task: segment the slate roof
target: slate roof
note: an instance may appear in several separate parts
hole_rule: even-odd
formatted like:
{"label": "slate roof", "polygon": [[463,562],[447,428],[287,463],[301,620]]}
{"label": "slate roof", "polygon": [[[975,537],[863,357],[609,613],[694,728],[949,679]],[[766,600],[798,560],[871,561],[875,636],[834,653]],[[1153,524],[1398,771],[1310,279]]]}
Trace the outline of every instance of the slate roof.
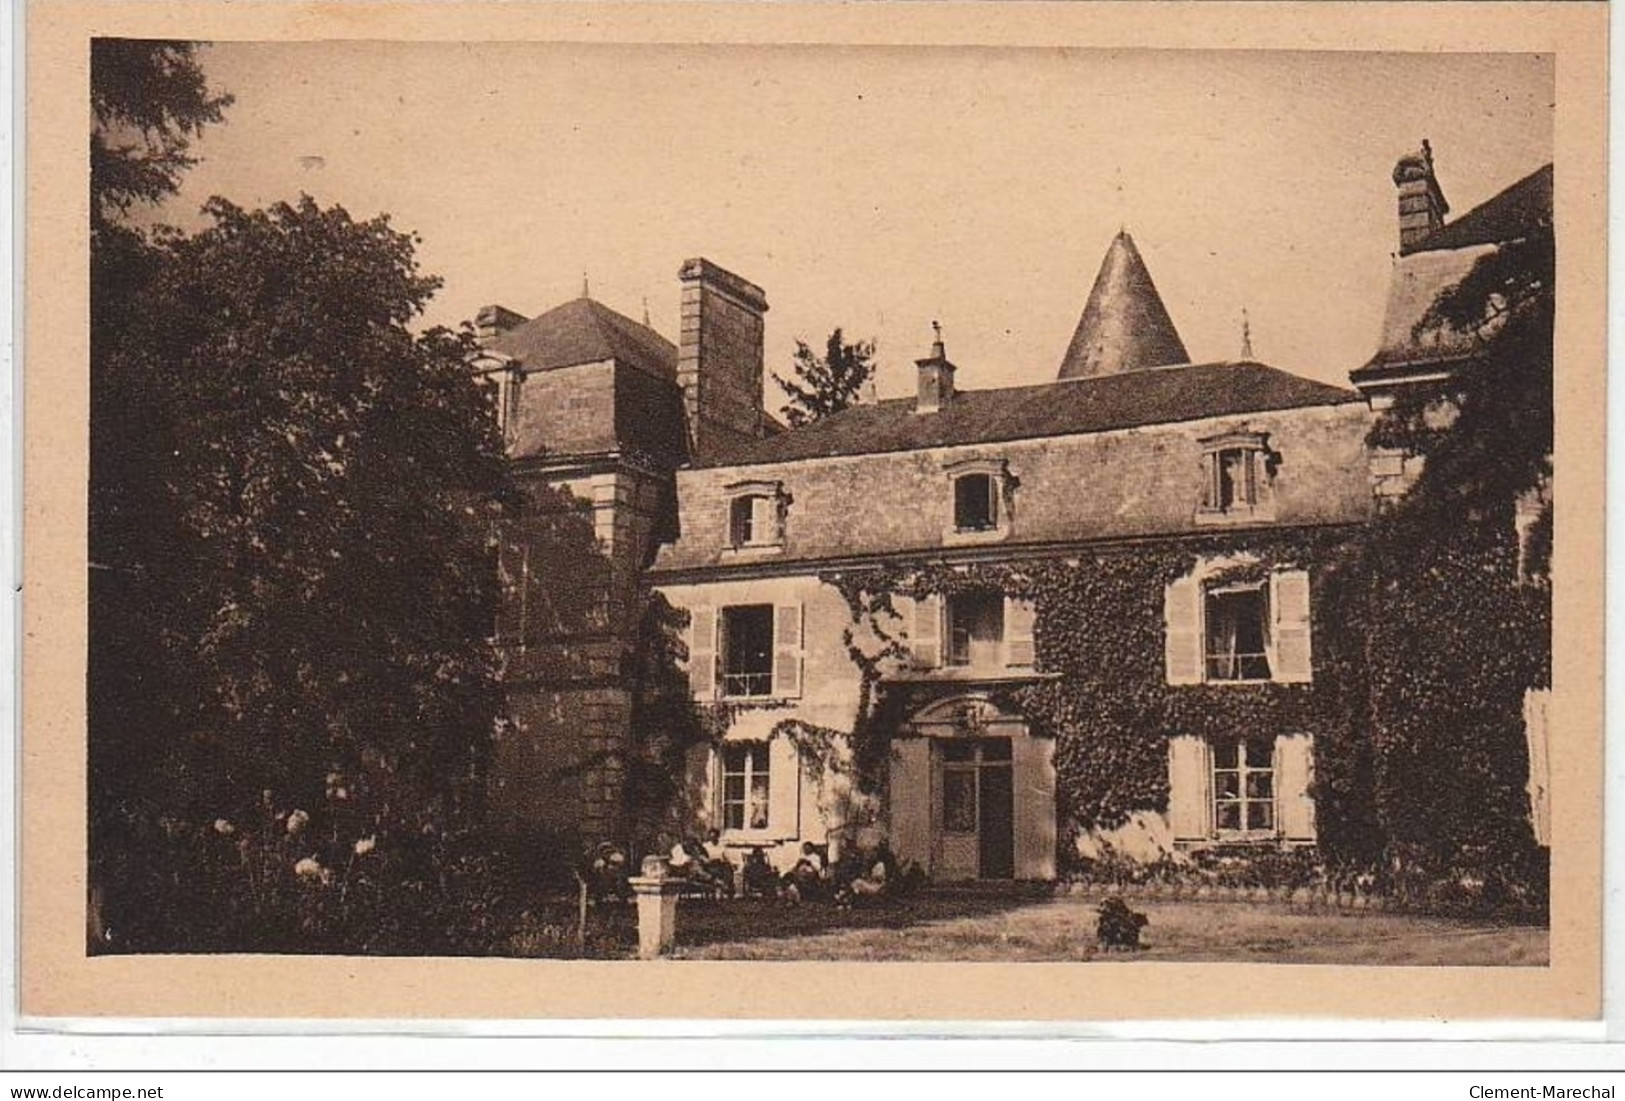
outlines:
{"label": "slate roof", "polygon": [[529,370],[547,370],[610,359],[614,359],[662,379],[675,382],[678,348],[657,332],[592,299],[583,296],[552,309],[501,334],[490,342],[489,349],[517,359]]}
{"label": "slate roof", "polygon": [[913,397],[857,405],[811,424],[709,457],[700,466],[744,465],[1079,434],[1280,409],[1341,404],[1361,400],[1354,391],[1321,383],[1255,362],[1225,362],[1129,372],[1018,387],[959,392],[937,413],[917,414]]}
{"label": "slate roof", "polygon": [[1548,164],[1502,191],[1457,219],[1424,238],[1410,249],[1405,250],[1407,254],[1430,251],[1451,250],[1478,245],[1497,244],[1524,236],[1537,222],[1550,217],[1553,209],[1553,165]]}
{"label": "slate roof", "polygon": [[1099,269],[1085,307],[1062,362],[1058,377],[1065,380],[1189,363],[1190,358],[1157,291],[1148,270],[1131,236],[1124,229],[1116,235]]}

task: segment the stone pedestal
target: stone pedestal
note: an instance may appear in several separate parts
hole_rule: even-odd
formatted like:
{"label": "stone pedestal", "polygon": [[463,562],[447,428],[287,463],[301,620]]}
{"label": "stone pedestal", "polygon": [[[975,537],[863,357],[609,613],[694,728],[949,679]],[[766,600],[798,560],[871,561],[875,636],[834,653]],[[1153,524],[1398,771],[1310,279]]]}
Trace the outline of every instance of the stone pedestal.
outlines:
{"label": "stone pedestal", "polygon": [[669,951],[675,942],[678,897],[683,887],[682,879],[668,876],[663,861],[653,858],[644,862],[643,874],[628,881],[636,896],[639,942],[639,957],[643,959],[657,958]]}

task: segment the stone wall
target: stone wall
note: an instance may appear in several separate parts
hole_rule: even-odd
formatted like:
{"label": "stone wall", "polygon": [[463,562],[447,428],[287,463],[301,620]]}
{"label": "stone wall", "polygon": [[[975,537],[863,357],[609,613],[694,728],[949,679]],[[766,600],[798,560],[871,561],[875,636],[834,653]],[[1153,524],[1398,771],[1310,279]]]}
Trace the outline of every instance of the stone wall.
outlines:
{"label": "stone wall", "polygon": [[510,431],[510,454],[519,457],[542,455],[579,455],[603,453],[617,449],[615,417],[615,363],[609,361],[528,373],[521,380],[516,420]]}
{"label": "stone wall", "polygon": [[630,696],[624,688],[612,685],[550,688],[544,685],[522,685],[509,695],[513,726],[504,732],[496,746],[489,800],[492,817],[499,826],[518,829],[542,827],[587,843],[618,836],[622,766],[618,757],[630,719]]}
{"label": "stone wall", "polygon": [[1372,415],[1362,402],[1065,437],[678,472],[680,540],[659,555],[658,571],[733,564],[739,557],[728,546],[728,486],[746,478],[781,483],[791,500],[786,516],[782,562],[929,550],[958,545],[952,533],[953,498],[947,468],[971,460],[1003,461],[1013,479],[1007,531],[976,543],[1013,547],[1094,540],[1174,535],[1223,529],[1196,519],[1206,472],[1200,439],[1232,432],[1267,433],[1269,448],[1280,456],[1269,491],[1275,526],[1360,522],[1371,516],[1373,495],[1364,440]]}

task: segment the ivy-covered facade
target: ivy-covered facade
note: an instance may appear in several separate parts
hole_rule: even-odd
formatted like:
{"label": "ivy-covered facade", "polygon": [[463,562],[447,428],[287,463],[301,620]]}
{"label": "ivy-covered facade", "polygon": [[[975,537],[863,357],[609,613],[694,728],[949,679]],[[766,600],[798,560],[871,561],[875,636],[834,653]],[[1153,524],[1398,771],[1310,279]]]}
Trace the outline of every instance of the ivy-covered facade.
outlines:
{"label": "ivy-covered facade", "polygon": [[[1539,209],[1527,182],[1447,225],[1429,156],[1396,171],[1402,239],[1379,353],[1345,389],[1257,363],[1245,339],[1237,359],[1193,364],[1133,239],[1124,231],[1112,242],[1052,383],[978,390],[976,364],[955,365],[940,336],[918,363],[914,396],[860,404],[787,431],[761,413],[763,291],[703,260],[685,263],[681,343],[595,305],[546,315],[491,340],[513,447],[547,429],[530,462],[537,478],[589,498],[601,543],[615,548],[613,577],[642,583],[618,665],[533,690],[501,753],[547,781],[497,769],[505,805],[545,816],[571,804],[551,794],[562,785],[589,784],[596,802],[593,841],[657,819],[634,776],[642,742],[660,742],[662,763],[684,759],[664,825],[690,833],[714,829],[737,858],[757,847],[784,870],[810,841],[833,856],[883,840],[935,880],[1057,878],[1079,860],[1180,861],[1197,850],[1290,854],[1378,871],[1402,854],[1480,851],[1501,862],[1539,840],[1541,752],[1526,728],[1549,676],[1549,591],[1527,583],[1524,550],[1546,534],[1525,490],[1409,544],[1390,535],[1422,470],[1421,450],[1385,436],[1391,409],[1475,364],[1475,346],[1420,331],[1427,299],[1523,223],[1500,208]],[[640,680],[636,633],[654,622],[680,626],[681,639],[661,638],[658,708]],[[581,488],[567,481],[586,459],[637,475]],[[509,648],[514,670],[571,639],[540,639]],[[568,705],[609,688],[626,704],[610,715]],[[540,604],[516,596],[521,641]],[[601,380],[592,394],[568,389],[567,375]],[[592,754],[551,752],[588,737]],[[662,448],[639,444],[657,426]]]}
{"label": "ivy-covered facade", "polygon": [[[677,472],[680,537],[660,550],[651,580],[689,620],[687,666],[695,705],[718,717],[716,741],[691,752],[689,781],[703,825],[788,865],[807,841],[841,850],[882,838],[936,880],[1057,877],[1078,859],[1179,860],[1194,850],[1317,850],[1319,859],[1379,867],[1408,823],[1449,846],[1465,831],[1406,803],[1470,803],[1456,817],[1506,820],[1508,834],[1529,832],[1523,723],[1501,721],[1539,674],[1503,662],[1472,727],[1409,751],[1436,774],[1418,777],[1381,739],[1402,694],[1391,682],[1403,660],[1374,658],[1372,646],[1403,647],[1390,616],[1400,606],[1371,546],[1371,533],[1418,473],[1414,457],[1371,442],[1384,405],[1365,392],[1316,384],[1251,359],[1192,365],[1133,240],[1122,232],[1108,253],[1053,384],[997,390],[970,390],[975,365],[955,366],[940,339],[919,362],[915,397],[865,404]],[[1511,739],[1472,767],[1452,769],[1441,756],[1474,740]],[[1494,777],[1442,795],[1474,768]],[[1539,632],[1538,599],[1513,598],[1537,610],[1516,625]],[[1446,708],[1463,693],[1432,684]]]}

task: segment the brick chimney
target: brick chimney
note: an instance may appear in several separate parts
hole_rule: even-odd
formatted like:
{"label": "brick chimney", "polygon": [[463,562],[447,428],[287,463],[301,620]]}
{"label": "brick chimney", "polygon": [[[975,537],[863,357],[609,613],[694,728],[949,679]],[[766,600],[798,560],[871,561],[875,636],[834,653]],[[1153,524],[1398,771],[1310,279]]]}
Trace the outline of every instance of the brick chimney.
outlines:
{"label": "brick chimney", "polygon": [[687,259],[678,273],[682,282],[677,380],[682,390],[691,457],[707,456],[720,446],[762,436],[766,419],[763,410],[764,316],[768,306],[763,289],[703,258]]}
{"label": "brick chimney", "polygon": [[1424,138],[1419,151],[1402,156],[1393,171],[1393,180],[1398,190],[1398,203],[1400,250],[1402,254],[1413,249],[1432,233],[1442,227],[1449,207],[1436,180],[1430,143]]}
{"label": "brick chimney", "polygon": [[494,304],[482,307],[477,312],[475,319],[475,332],[478,343],[483,347],[489,345],[497,336],[522,324],[528,319],[522,315],[503,306]]}
{"label": "brick chimney", "polygon": [[934,414],[952,401],[955,393],[954,382],[956,368],[946,357],[940,326],[933,320],[935,336],[929,357],[916,361],[918,370],[918,381],[916,414]]}

